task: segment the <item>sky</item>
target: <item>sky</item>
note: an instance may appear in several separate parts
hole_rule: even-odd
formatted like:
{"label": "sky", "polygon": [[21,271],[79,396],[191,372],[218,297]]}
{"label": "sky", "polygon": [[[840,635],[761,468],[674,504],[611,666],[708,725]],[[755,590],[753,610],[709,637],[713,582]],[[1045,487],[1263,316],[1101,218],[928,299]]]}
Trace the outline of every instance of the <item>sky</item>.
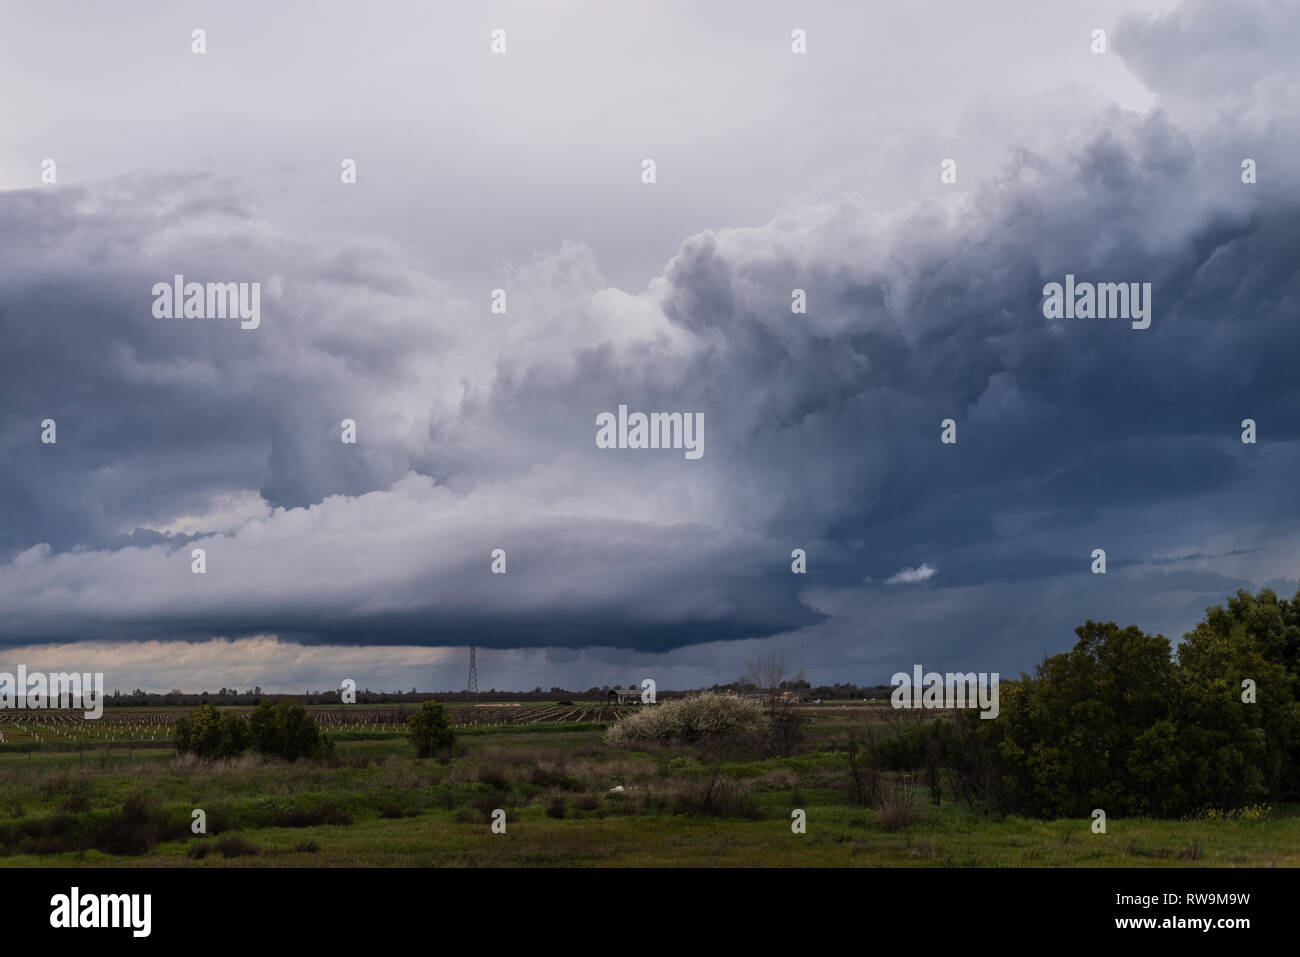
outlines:
{"label": "sky", "polygon": [[[1,3],[0,194],[0,667],[103,671],[108,688],[267,689],[463,689],[472,643],[482,689],[574,688],[654,679],[664,689],[733,681],[757,656],[777,652],[813,682],[881,683],[913,667],[1015,674],[1072,645],[1076,625],[1107,619],[1177,638],[1239,588],[1295,593],[1300,572],[1298,302],[1300,5],[1280,2],[708,3],[397,4]],[[1043,287],[1066,279],[1151,284],[1152,323],[1045,317]],[[704,451],[597,447],[597,416],[620,408],[702,415]],[[153,287],[185,280],[260,284],[260,323],[158,317]]]}

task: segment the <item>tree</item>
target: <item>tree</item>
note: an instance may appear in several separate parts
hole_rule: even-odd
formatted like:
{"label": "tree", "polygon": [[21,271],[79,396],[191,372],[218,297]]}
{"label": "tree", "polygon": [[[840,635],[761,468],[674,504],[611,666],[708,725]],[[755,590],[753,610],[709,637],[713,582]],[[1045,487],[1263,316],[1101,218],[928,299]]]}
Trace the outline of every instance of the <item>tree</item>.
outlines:
{"label": "tree", "polygon": [[1046,817],[1085,816],[1098,807],[1113,815],[1179,816],[1214,809],[1232,810],[1265,800],[1294,800],[1300,793],[1300,652],[1300,593],[1288,604],[1266,588],[1255,597],[1242,590],[1224,606],[1208,608],[1205,620],[1184,636],[1174,659],[1167,638],[1092,620],[1075,630],[1079,640],[1070,652],[1047,657],[1031,676],[1002,685],[999,720],[970,722],[968,739],[959,750],[980,755],[979,777],[998,786],[1014,809]]}
{"label": "tree", "polygon": [[[1190,785],[1210,791],[1210,802],[1219,808],[1249,803],[1268,794],[1276,799],[1295,800],[1300,794],[1300,654],[1300,603],[1280,600],[1272,590],[1263,588],[1257,597],[1241,590],[1226,605],[1209,608],[1205,620],[1185,636],[1177,654],[1187,702],[1184,719],[1188,728]],[[1245,681],[1253,682],[1255,701],[1247,705],[1242,701]]]}
{"label": "tree", "polygon": [[[998,720],[974,722],[975,731],[990,739],[991,751],[1005,758],[1004,773],[1025,809],[1047,817],[1085,816],[1099,806],[1112,815],[1152,813],[1158,810],[1134,790],[1132,774],[1149,755],[1154,738],[1141,739],[1147,732],[1163,736],[1167,729],[1152,731],[1157,723],[1173,717],[1178,684],[1167,638],[1145,634],[1136,627],[1090,621],[1075,629],[1078,640],[1071,652],[1047,657],[1037,668],[1035,676],[1000,687],[1000,712]],[[1168,790],[1165,796],[1176,803],[1181,799]]]}
{"label": "tree", "polygon": [[454,730],[446,715],[442,704],[435,701],[425,701],[419,710],[408,717],[408,735],[418,757],[427,758],[452,748],[454,741]]}
{"label": "tree", "polygon": [[[795,696],[791,693],[783,693],[783,688],[787,687],[785,654],[773,652],[770,656],[762,656],[749,664],[746,684],[757,688],[764,695],[766,712],[769,723],[768,748],[776,754],[786,756],[793,754],[804,740],[807,722],[804,715],[795,707]],[[805,675],[801,672],[790,681],[803,681]]]}
{"label": "tree", "polygon": [[328,736],[320,732],[313,718],[299,702],[285,698],[274,702],[268,699],[261,699],[248,722],[252,744],[259,752],[278,756],[290,761],[303,757],[319,757],[333,750],[333,745]]}
{"label": "tree", "polygon": [[182,753],[192,753],[205,758],[227,758],[242,754],[249,746],[248,729],[241,717],[233,712],[220,715],[212,704],[201,704],[187,717],[180,717],[174,725],[174,737],[177,750]]}

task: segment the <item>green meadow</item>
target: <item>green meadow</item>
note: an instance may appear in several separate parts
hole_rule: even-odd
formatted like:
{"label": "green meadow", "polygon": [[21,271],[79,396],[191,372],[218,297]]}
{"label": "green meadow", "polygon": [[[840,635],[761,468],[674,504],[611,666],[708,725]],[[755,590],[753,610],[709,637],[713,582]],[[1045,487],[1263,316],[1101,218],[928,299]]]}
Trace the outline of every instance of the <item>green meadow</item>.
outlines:
{"label": "green meadow", "polygon": [[[1300,866],[1300,805],[1267,806],[1233,819],[1109,819],[1105,833],[1094,833],[1091,819],[1039,820],[993,815],[957,800],[945,783],[937,796],[904,773],[888,775],[891,799],[884,807],[852,801],[846,735],[864,721],[860,713],[826,708],[815,711],[808,742],[797,756],[765,758],[708,745],[616,746],[604,742],[604,723],[500,725],[459,729],[453,754],[417,760],[398,725],[333,733],[335,752],[326,758],[288,763],[251,754],[227,761],[207,762],[146,740],[127,748],[68,749],[68,745],[0,751],[0,866],[272,867],[277,866],[702,866],[997,867]],[[494,811],[504,811],[505,833],[494,832],[491,823]],[[192,833],[195,810],[202,810],[206,833]],[[794,833],[795,811],[803,811],[804,833]]]}

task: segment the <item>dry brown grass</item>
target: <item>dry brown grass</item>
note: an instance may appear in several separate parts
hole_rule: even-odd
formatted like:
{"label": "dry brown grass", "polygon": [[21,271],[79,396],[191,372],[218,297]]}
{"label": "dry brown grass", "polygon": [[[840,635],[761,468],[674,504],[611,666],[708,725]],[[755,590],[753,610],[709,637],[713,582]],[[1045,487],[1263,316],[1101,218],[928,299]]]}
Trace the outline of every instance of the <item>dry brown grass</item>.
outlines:
{"label": "dry brown grass", "polygon": [[916,822],[920,818],[921,801],[920,792],[916,785],[910,781],[896,781],[881,788],[878,808],[880,825],[887,831],[899,830]]}

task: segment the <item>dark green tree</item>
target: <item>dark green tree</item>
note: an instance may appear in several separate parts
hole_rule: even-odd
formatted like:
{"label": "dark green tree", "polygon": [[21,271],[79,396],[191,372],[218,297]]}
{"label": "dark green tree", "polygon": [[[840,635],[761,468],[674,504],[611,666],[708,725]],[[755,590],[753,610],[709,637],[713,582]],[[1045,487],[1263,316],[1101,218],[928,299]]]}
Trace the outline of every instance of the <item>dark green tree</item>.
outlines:
{"label": "dark green tree", "polygon": [[190,715],[179,718],[173,728],[177,750],[181,752],[191,752],[203,758],[229,758],[243,753],[249,746],[248,728],[241,717],[234,713],[219,714],[212,704],[204,704],[197,707]]}
{"label": "dark green tree", "polygon": [[291,699],[270,700],[262,699],[254,710],[249,722],[249,730],[252,744],[260,753],[278,756],[290,761],[303,757],[312,758],[320,757],[333,750],[333,744],[327,735],[320,732],[313,718],[303,705]]}
{"label": "dark green tree", "polygon": [[1185,732],[1189,754],[1186,770],[1187,785],[1214,807],[1244,806],[1266,798],[1294,800],[1300,797],[1300,664],[1300,609],[1295,601],[1279,600],[1274,592],[1265,588],[1256,597],[1242,590],[1224,606],[1208,608],[1206,619],[1185,636],[1177,654],[1186,693]]}
{"label": "dark green tree", "polygon": [[1092,620],[1076,630],[1079,640],[1070,652],[1047,657],[1033,675],[1002,684],[999,719],[970,722],[970,738],[960,747],[980,765],[958,769],[965,779],[996,783],[1002,807],[1047,817],[1085,816],[1098,806],[1113,815],[1179,816],[1212,808],[1230,810],[1269,800],[1284,801],[1300,798],[1300,593],[1288,603],[1266,588],[1256,596],[1241,590],[1223,606],[1210,607],[1204,620],[1185,636],[1173,658],[1167,638]]}
{"label": "dark green tree", "polygon": [[433,756],[452,747],[454,740],[454,730],[446,715],[442,704],[434,701],[425,701],[418,711],[408,717],[408,731],[409,737],[418,757],[425,758]]}

